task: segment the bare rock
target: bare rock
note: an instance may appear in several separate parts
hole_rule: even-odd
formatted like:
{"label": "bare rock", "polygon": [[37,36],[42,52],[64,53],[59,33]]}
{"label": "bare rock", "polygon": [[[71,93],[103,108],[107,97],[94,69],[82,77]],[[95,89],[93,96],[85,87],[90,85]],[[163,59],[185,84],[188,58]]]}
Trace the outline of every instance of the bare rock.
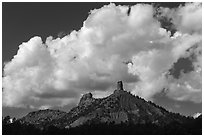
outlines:
{"label": "bare rock", "polygon": [[123,85],[122,81],[118,81],[117,84],[117,90],[123,90]]}
{"label": "bare rock", "polygon": [[80,106],[84,105],[88,105],[92,103],[94,100],[93,96],[92,98],[92,93],[86,93],[88,94],[84,94],[80,100],[79,105]]}

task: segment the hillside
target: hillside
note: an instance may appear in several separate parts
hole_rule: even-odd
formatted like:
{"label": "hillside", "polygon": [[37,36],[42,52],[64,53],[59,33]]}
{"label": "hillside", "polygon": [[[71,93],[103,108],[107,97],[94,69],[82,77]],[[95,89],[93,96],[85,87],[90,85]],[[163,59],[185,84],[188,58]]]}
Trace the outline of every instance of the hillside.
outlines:
{"label": "hillside", "polygon": [[[107,131],[108,135],[110,129],[116,130],[120,129],[120,132],[114,132],[113,134],[121,133],[124,129],[127,132],[135,134],[166,134],[166,132],[170,134],[188,134],[188,132],[192,133],[196,132],[200,133],[201,131],[199,122],[203,120],[201,116],[195,119],[170,112],[159,106],[150,101],[147,101],[124,90],[122,81],[117,82],[117,89],[110,96],[103,98],[99,99],[93,98],[92,94],[88,93],[82,96],[78,105],[70,110],[68,113],[62,111],[49,109],[45,110],[41,110],[27,114],[26,116],[16,121],[21,125],[28,126],[38,129],[40,133],[45,131],[46,133],[50,133],[50,126],[52,130],[56,130],[60,134],[79,134],[82,132],[82,134],[104,134],[105,132],[101,133],[102,129]],[[80,129],[86,129],[86,128],[90,130],[84,133]],[[192,125],[197,125],[196,130],[192,129]],[[137,131],[133,129],[137,127]],[[202,127],[202,121],[201,124]]]}

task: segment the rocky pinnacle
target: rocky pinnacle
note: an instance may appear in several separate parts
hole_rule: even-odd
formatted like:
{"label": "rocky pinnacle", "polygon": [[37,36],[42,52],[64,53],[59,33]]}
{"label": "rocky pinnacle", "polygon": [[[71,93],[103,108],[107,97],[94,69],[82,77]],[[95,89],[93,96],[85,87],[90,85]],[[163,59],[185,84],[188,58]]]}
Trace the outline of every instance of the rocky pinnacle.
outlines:
{"label": "rocky pinnacle", "polygon": [[123,85],[122,81],[118,81],[117,84],[117,90],[123,90]]}

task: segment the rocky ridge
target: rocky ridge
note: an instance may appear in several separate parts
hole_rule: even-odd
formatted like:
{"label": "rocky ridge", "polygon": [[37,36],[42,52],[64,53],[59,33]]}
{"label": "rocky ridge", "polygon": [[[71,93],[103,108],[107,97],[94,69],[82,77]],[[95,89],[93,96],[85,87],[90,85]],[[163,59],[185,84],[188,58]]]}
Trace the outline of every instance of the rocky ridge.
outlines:
{"label": "rocky ridge", "polygon": [[141,124],[152,123],[160,126],[165,125],[173,121],[178,121],[176,122],[182,123],[186,118],[183,116],[169,112],[163,108],[143,99],[138,96],[132,95],[131,93],[124,90],[122,81],[117,82],[117,89],[110,96],[103,98],[98,99],[93,97],[91,93],[88,93],[82,96],[78,105],[69,111],[68,113],[60,111],[50,110],[42,110],[35,112],[30,113],[26,116],[21,119],[22,122],[32,124],[41,127],[41,128],[52,125],[60,128],[64,128],[77,127],[81,125],[88,124],[112,123],[117,124],[125,123],[128,124]]}

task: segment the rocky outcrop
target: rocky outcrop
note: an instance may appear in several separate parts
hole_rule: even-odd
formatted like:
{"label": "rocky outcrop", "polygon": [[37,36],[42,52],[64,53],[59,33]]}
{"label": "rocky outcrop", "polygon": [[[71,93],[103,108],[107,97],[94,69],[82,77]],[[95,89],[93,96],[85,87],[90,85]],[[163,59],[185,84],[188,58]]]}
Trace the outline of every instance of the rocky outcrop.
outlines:
{"label": "rocky outcrop", "polygon": [[81,106],[85,105],[84,106],[90,105],[95,99],[91,96],[93,96],[92,93],[86,93],[88,94],[84,94],[80,100],[79,104],[77,105]]}
{"label": "rocky outcrop", "polygon": [[123,90],[123,85],[122,81],[118,81],[117,84],[117,90]]}
{"label": "rocky outcrop", "polygon": [[123,85],[122,81],[118,81],[117,83],[117,87],[115,91],[114,90],[114,94],[119,94],[123,92],[124,90],[123,89]]}

